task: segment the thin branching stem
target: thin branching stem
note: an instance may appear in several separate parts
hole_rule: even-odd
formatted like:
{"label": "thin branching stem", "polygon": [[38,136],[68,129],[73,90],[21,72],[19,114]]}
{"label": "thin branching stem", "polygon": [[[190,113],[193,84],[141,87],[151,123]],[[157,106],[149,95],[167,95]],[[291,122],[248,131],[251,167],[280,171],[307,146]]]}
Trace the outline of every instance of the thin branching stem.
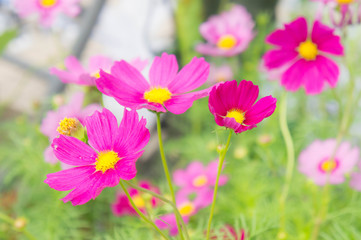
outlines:
{"label": "thin branching stem", "polygon": [[155,224],[155,223],[145,216],[138,208],[135,204],[126,188],[123,182],[125,180],[120,180],[119,184],[123,190],[130,202],[130,203],[134,209],[142,219],[150,224],[164,239],[169,240],[169,239]]}
{"label": "thin branching stem", "polygon": [[289,191],[293,175],[294,166],[295,160],[295,155],[294,146],[292,138],[290,131],[288,127],[287,118],[287,93],[285,92],[281,99],[280,108],[280,113],[279,122],[282,135],[284,139],[286,145],[287,157],[287,164],[285,178],[285,182],[283,186],[282,191],[280,198],[280,234],[286,234],[285,225],[285,206],[286,200],[288,196]]}
{"label": "thin branching stem", "polygon": [[210,237],[210,232],[212,220],[214,212],[215,205],[217,194],[218,187],[219,181],[220,176],[223,165],[224,159],[229,147],[233,129],[230,129],[229,134],[226,145],[225,146],[220,152],[219,155],[219,161],[217,173],[217,176],[214,190],[213,197],[210,214],[209,217],[207,230],[206,239],[208,240]]}
{"label": "thin branching stem", "polygon": [[[162,114],[158,112],[156,113],[157,117],[157,128],[158,134],[159,146],[161,157],[163,167],[164,171],[168,184],[172,200],[173,204],[176,205],[176,203],[174,191],[170,175],[167,163],[165,156],[162,138],[161,129],[160,114]],[[180,225],[180,220],[175,210],[174,212],[176,216],[176,220],[177,228],[179,229],[179,233],[182,240],[184,240],[183,231]]]}

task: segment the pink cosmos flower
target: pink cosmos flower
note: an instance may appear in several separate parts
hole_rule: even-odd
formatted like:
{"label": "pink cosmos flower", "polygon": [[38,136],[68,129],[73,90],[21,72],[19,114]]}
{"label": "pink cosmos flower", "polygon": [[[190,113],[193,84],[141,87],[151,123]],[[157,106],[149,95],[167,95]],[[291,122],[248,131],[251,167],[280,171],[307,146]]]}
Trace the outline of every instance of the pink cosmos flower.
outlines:
{"label": "pink cosmos flower", "polygon": [[210,69],[209,78],[208,82],[212,84],[228,81],[233,79],[233,73],[232,68],[228,65],[223,65],[218,67],[215,65],[211,64]]}
{"label": "pink cosmos flower", "polygon": [[[189,223],[189,218],[197,213],[201,209],[206,207],[211,204],[212,201],[213,191],[209,189],[203,189],[197,192],[189,191],[189,189],[183,189],[177,193],[176,198],[176,204],[179,211],[185,223]],[[178,234],[178,229],[176,223],[176,218],[174,214],[167,214],[160,217],[160,218],[155,220],[155,224],[161,229],[169,229],[169,233],[172,237]],[[196,194],[195,198],[192,201],[190,198],[192,194]]]}
{"label": "pink cosmos flower", "polygon": [[334,159],[331,159],[336,146],[336,139],[329,139],[324,141],[316,140],[301,153],[299,157],[299,164],[298,168],[300,172],[304,174],[308,177],[312,179],[316,184],[321,186],[326,184],[327,182],[331,184],[341,184],[344,180],[344,175],[350,172],[358,161],[359,151],[356,147],[352,149],[350,144],[346,142],[341,143],[336,152]]}
{"label": "pink cosmos flower", "polygon": [[[208,164],[205,168],[202,163],[197,161],[192,162],[185,170],[176,170],[173,175],[174,183],[178,186],[195,191],[198,191],[199,189],[208,188],[214,186],[216,181],[218,165],[218,159]],[[228,180],[227,176],[221,175],[219,181],[219,186],[224,185]]]}
{"label": "pink cosmos flower", "polygon": [[177,61],[174,55],[170,55],[163,53],[161,57],[155,57],[154,61],[150,69],[149,77],[150,81],[149,84],[138,70],[125,61],[115,62],[111,70],[111,75],[101,70],[100,78],[96,80],[96,85],[99,90],[106,95],[114,97],[117,102],[126,107],[134,109],[146,108],[153,111],[160,112],[166,112],[166,109],[175,114],[179,114],[183,113],[192,106],[194,100],[207,96],[210,89],[188,93],[187,92],[191,91],[201,86],[207,79],[209,72],[209,64],[202,58],[194,57],[190,63],[183,67],[183,68],[178,74],[178,66]]}
{"label": "pink cosmos flower", "polygon": [[56,16],[62,13],[67,15],[71,17],[74,17],[79,14],[80,8],[78,5],[79,0],[15,0],[15,8],[19,15],[23,18],[33,14],[39,14],[40,22],[43,26],[48,27],[52,24]]}
{"label": "pink cosmos flower", "polygon": [[[115,216],[131,215],[135,215],[138,216],[137,212],[134,209],[131,205],[129,200],[125,194],[123,193],[118,193],[116,197],[116,201],[112,204],[112,211]],[[152,197],[149,199],[147,199],[143,196],[147,195],[141,192],[140,193],[137,189],[131,188],[128,191],[138,209],[143,213],[145,214],[146,212],[146,204],[148,200],[149,202],[149,206],[154,207],[156,207],[159,203],[158,199]],[[159,189],[158,188],[153,186],[147,181],[142,181],[138,183],[140,187],[147,189],[154,192],[159,193]]]}
{"label": "pink cosmos flower", "polygon": [[129,180],[135,177],[137,172],[135,164],[136,160],[143,154],[143,149],[149,141],[150,135],[149,131],[145,126],[146,122],[143,118],[139,120],[138,114],[134,111],[130,111],[124,110],[124,116],[118,128],[116,117],[108,110],[104,108],[102,113],[97,111],[91,116],[86,118],[85,122],[90,146],[76,138],[69,136],[60,135],[59,138],[55,138],[52,145],[56,157],[62,162],[75,167],[54,173],[48,174],[45,182],[52,188],[59,191],[73,190],[60,200],[66,202],[71,201],[73,205],[78,205],[83,204],[97,197],[105,187],[113,187],[117,185],[120,179]]}
{"label": "pink cosmos flower", "polygon": [[65,66],[68,70],[62,70],[54,67],[50,69],[50,72],[55,75],[64,83],[71,83],[79,85],[95,86],[95,81],[99,76],[99,72],[101,68],[105,71],[109,71],[111,66],[112,66],[113,62],[110,58],[102,56],[94,56],[89,59],[89,65],[87,69],[83,67],[76,57],[70,56],[65,59]]}
{"label": "pink cosmos flower", "polygon": [[360,0],[313,0],[311,1],[321,2],[322,4],[318,12],[318,18],[321,18],[324,10],[328,10],[328,13],[332,23],[336,27],[343,27],[343,26],[361,22],[361,11]]}
{"label": "pink cosmos flower", "polygon": [[[84,108],[82,108],[84,97],[84,93],[79,92],[74,94],[68,104],[60,107],[56,110],[48,112],[42,122],[40,127],[40,131],[49,138],[49,142],[52,142],[54,138],[55,138],[61,134],[66,134],[71,135],[71,131],[75,131],[85,123],[85,118],[91,115],[97,110],[101,110],[103,108],[97,104],[91,104]],[[50,145],[44,152],[45,161],[54,164],[58,162],[58,161],[53,152],[53,150]],[[60,125],[63,122],[64,125],[62,129]],[[62,164],[63,167],[67,165]]]}
{"label": "pink cosmos flower", "polygon": [[263,58],[266,68],[270,70],[285,67],[284,71],[281,78],[281,85],[285,86],[286,90],[291,91],[296,91],[303,85],[307,94],[311,95],[321,93],[324,87],[324,81],[328,82],[331,87],[335,87],[339,77],[339,69],[336,63],[329,58],[328,55],[334,55],[338,56],[343,55],[343,46],[341,45],[340,38],[334,34],[332,29],[318,21],[314,21],[311,32],[308,31],[307,23],[305,18],[301,17],[286,25],[284,29],[279,29],[270,34],[266,39],[266,42],[275,46],[278,48],[266,52]]}
{"label": "pink cosmos flower", "polygon": [[248,46],[255,34],[253,32],[254,23],[251,16],[243,6],[239,5],[234,5],[230,11],[221,13],[220,15],[210,17],[208,21],[200,25],[200,33],[207,41],[207,43],[198,44],[195,50],[204,55],[219,56],[225,56],[227,57],[236,55],[244,51]]}
{"label": "pink cosmos flower", "polygon": [[[223,237],[222,235],[221,238],[220,238],[214,234],[215,235],[211,235],[210,239],[213,240],[244,240],[245,238],[245,232],[242,228],[238,234],[235,229],[230,225],[227,224],[222,228],[220,230],[221,233],[223,233]],[[212,232],[211,234],[213,234]]]}
{"label": "pink cosmos flower", "polygon": [[258,97],[259,92],[259,88],[250,81],[242,80],[237,87],[237,81],[233,80],[217,85],[211,90],[209,98],[209,106],[210,112],[214,115],[216,123],[220,126],[224,126],[233,129],[237,134],[253,128],[264,119],[272,115],[276,107],[277,99],[271,96],[263,97],[256,103],[255,103]]}
{"label": "pink cosmos flower", "polygon": [[352,188],[358,191],[361,191],[361,171],[360,173],[361,165],[361,161],[359,161],[358,164],[358,172],[356,172],[352,173],[350,183],[351,188]]}

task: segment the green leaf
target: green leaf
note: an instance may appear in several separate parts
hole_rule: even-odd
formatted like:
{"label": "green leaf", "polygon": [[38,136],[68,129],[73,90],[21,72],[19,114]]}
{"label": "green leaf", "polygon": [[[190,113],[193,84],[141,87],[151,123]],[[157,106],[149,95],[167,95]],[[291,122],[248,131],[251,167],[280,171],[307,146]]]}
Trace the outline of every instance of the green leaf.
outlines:
{"label": "green leaf", "polygon": [[10,41],[17,36],[18,30],[16,29],[11,29],[6,31],[1,35],[0,36],[0,53],[1,55]]}

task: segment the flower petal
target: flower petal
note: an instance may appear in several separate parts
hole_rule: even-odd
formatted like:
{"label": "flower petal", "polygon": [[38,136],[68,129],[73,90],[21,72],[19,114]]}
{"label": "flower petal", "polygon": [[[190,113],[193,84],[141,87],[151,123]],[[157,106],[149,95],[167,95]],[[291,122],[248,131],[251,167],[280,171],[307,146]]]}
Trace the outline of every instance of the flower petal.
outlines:
{"label": "flower petal", "polygon": [[86,118],[85,123],[87,130],[88,135],[89,143],[95,150],[102,151],[111,150],[115,141],[117,136],[116,134],[118,129],[117,120],[113,114],[108,110],[105,107],[101,113],[97,111],[91,116]]}
{"label": "flower petal", "polygon": [[315,21],[313,27],[311,36],[312,42],[316,43],[317,45],[318,50],[339,56],[344,54],[344,50],[341,41],[340,37],[334,34],[334,29],[331,28],[325,25],[318,21]]}
{"label": "flower petal", "polygon": [[297,57],[299,55],[298,54],[295,50],[291,49],[277,49],[275,50],[271,50],[267,52],[266,53],[263,57],[264,63],[267,68],[271,69],[280,67],[291,61]]}
{"label": "flower petal", "polygon": [[55,156],[62,162],[74,166],[82,166],[91,164],[95,162],[97,157],[97,153],[93,149],[83,142],[73,137],[61,135],[60,134],[59,138],[55,138],[53,141],[52,146],[53,147]]}
{"label": "flower petal", "polygon": [[52,188],[58,191],[67,191],[75,188],[85,180],[93,173],[95,172],[95,167],[93,166],[83,166],[81,167],[77,167],[64,170],[54,173],[48,174],[47,177],[44,182],[46,183]]}
{"label": "flower petal", "polygon": [[300,17],[290,23],[285,25],[284,29],[280,29],[275,31],[269,35],[267,36],[266,41],[267,43],[282,47],[283,48],[293,49],[299,46],[300,43],[306,41],[308,32],[307,29],[307,23],[305,18],[304,17]]}
{"label": "flower petal", "polygon": [[200,58],[194,57],[191,62],[184,66],[180,72],[176,76],[173,81],[169,83],[168,88],[172,94],[185,93],[195,89],[199,87],[206,82],[209,74],[209,64],[203,59],[205,58]]}
{"label": "flower petal", "polygon": [[149,76],[150,82],[152,87],[167,87],[168,83],[172,82],[175,77],[176,77],[178,70],[178,64],[175,55],[168,55],[167,53],[163,53],[161,57],[155,56],[154,60],[150,69]]}
{"label": "flower petal", "polygon": [[273,96],[269,96],[261,98],[254,106],[253,104],[252,108],[245,113],[245,119],[244,124],[249,125],[253,125],[257,124],[263,120],[263,119],[268,117],[272,115],[275,110],[276,106],[277,99],[272,97]]}

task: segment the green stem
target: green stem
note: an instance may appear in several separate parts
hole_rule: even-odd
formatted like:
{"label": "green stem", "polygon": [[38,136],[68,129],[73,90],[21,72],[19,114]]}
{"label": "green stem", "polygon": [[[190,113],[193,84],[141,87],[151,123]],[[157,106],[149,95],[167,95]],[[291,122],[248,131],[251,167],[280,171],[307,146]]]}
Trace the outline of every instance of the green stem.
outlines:
{"label": "green stem", "polygon": [[315,218],[315,223],[313,231],[310,239],[313,240],[317,240],[322,222],[323,222],[327,214],[329,202],[330,200],[329,194],[330,190],[330,186],[327,182],[323,189],[322,193],[321,204],[321,208],[319,213],[316,219]]}
{"label": "green stem", "polygon": [[209,218],[208,223],[206,238],[208,240],[210,236],[210,232],[212,220],[214,212],[215,205],[218,187],[219,180],[225,156],[228,150],[231,138],[233,129],[230,129],[230,130],[226,145],[225,146],[219,154],[219,163],[217,172],[217,176],[214,190],[213,197],[210,214]]}
{"label": "green stem", "polygon": [[[175,206],[176,204],[175,196],[171,179],[170,174],[168,168],[167,162],[165,156],[162,138],[161,130],[160,113],[158,112],[156,113],[157,117],[157,129],[159,142],[159,146],[161,157],[162,163],[168,184],[171,195],[172,201]],[[181,239],[184,240],[183,231],[181,227],[180,226],[180,220],[176,212],[178,211],[174,211],[174,212],[176,216],[176,221],[177,227],[179,231]]]}
{"label": "green stem", "polygon": [[282,97],[280,105],[280,113],[279,122],[282,135],[284,139],[286,145],[287,157],[287,164],[285,178],[285,182],[282,191],[280,199],[280,215],[281,213],[280,226],[282,235],[286,234],[285,233],[285,205],[288,195],[292,179],[295,160],[294,151],[294,146],[292,138],[287,122],[287,92]]}
{"label": "green stem", "polygon": [[176,212],[176,216],[178,216],[181,222],[183,229],[185,229],[185,233],[186,239],[190,239],[186,228],[186,224],[184,223],[183,218],[182,218],[180,213],[179,213],[178,209],[174,203],[168,199],[159,194],[156,193],[144,188],[138,186],[132,183],[127,181],[126,183],[131,187],[140,191],[142,191],[153,196],[153,197],[157,198],[166,203],[167,203],[172,206],[172,207],[175,211]]}
{"label": "green stem", "polygon": [[148,222],[164,239],[169,240],[169,239],[158,227],[139,210],[133,201],[123,182],[125,180],[120,180],[120,182],[119,183],[129,200],[131,204],[134,209],[144,221]]}

